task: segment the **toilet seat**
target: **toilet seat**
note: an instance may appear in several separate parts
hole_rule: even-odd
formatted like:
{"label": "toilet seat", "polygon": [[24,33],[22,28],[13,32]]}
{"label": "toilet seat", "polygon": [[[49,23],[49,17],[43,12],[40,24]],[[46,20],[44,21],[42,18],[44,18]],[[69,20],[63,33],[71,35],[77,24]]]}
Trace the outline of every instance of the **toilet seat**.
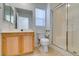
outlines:
{"label": "toilet seat", "polygon": [[40,41],[41,45],[49,45],[49,39],[45,38],[41,38]]}

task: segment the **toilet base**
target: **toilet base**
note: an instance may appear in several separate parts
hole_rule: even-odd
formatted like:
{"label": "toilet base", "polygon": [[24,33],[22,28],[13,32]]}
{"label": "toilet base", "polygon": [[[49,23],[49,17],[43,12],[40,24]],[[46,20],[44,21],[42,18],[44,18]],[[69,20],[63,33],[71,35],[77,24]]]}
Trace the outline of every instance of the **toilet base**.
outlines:
{"label": "toilet base", "polygon": [[48,52],[48,46],[42,46],[42,51],[47,52]]}

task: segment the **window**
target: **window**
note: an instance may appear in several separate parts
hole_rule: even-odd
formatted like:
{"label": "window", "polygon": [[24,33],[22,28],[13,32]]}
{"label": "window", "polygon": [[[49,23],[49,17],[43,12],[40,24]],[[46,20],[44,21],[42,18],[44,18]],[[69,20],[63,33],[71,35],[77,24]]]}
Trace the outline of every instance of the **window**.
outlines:
{"label": "window", "polygon": [[45,26],[45,10],[36,8],[35,11],[35,12],[36,18],[35,16],[36,20],[36,26]]}

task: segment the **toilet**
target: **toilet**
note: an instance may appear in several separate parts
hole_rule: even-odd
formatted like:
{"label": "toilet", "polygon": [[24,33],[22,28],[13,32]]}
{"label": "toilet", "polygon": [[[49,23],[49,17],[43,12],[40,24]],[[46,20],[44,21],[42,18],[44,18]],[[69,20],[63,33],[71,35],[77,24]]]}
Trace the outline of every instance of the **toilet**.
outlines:
{"label": "toilet", "polygon": [[48,51],[49,39],[45,38],[40,38],[40,43],[42,47],[42,49],[44,52],[48,52]]}

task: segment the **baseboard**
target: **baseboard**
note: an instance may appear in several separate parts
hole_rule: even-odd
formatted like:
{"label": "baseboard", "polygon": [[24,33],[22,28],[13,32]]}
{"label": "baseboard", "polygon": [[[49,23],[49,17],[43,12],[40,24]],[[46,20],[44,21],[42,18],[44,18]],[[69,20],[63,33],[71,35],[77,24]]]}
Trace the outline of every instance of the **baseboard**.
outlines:
{"label": "baseboard", "polygon": [[60,52],[65,56],[73,56],[71,53],[65,50],[58,47],[53,44],[48,47],[50,47]]}

